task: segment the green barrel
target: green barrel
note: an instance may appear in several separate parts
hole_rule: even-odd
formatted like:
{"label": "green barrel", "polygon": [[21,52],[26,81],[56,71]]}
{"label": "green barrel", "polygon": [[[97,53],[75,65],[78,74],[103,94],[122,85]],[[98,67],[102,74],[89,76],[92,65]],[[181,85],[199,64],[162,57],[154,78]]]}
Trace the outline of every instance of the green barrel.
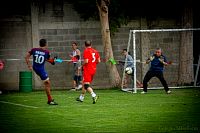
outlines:
{"label": "green barrel", "polygon": [[30,71],[21,71],[19,74],[19,91],[22,92],[31,92],[32,90],[32,72]]}

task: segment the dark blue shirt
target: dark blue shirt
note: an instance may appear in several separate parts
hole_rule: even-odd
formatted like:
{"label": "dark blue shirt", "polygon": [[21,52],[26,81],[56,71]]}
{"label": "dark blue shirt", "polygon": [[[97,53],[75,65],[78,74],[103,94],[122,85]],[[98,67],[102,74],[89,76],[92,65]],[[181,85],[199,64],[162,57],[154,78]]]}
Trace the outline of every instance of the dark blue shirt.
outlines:
{"label": "dark blue shirt", "polygon": [[166,57],[163,55],[162,55],[158,57],[155,55],[151,56],[153,57],[153,61],[152,59],[150,66],[151,64],[150,69],[150,71],[157,72],[163,72],[164,68],[164,63],[163,65],[162,61],[167,62]]}
{"label": "dark blue shirt", "polygon": [[46,60],[50,58],[50,55],[48,50],[46,50],[39,48],[33,48],[33,50],[32,48],[30,52],[29,50],[30,55],[34,56],[33,57],[33,68],[42,69],[44,69],[44,65]]}

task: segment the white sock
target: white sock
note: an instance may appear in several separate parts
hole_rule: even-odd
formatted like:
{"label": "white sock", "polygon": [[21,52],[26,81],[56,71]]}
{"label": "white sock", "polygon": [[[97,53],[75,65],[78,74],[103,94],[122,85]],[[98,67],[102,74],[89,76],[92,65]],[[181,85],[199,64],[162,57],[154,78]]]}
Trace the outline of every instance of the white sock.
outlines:
{"label": "white sock", "polygon": [[96,94],[93,92],[91,92],[92,97],[96,97]]}
{"label": "white sock", "polygon": [[82,102],[84,100],[84,96],[81,94],[79,98]]}

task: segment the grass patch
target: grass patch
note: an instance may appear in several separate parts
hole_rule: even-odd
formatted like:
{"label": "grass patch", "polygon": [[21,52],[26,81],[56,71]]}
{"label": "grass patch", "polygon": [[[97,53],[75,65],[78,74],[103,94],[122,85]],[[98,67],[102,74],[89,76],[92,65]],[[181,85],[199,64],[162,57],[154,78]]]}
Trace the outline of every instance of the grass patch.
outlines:
{"label": "grass patch", "polygon": [[39,133],[48,132],[64,132],[78,133],[103,132],[120,132],[118,133],[132,132],[200,132],[200,90],[196,88],[190,88],[186,89],[172,89],[173,93],[169,95],[165,94],[164,90],[149,90],[147,94],[143,95],[139,93],[136,94],[126,93],[119,90],[94,90],[100,97],[96,104],[92,104],[92,100],[90,94],[87,93],[83,103],[76,102],[75,98],[79,96],[80,92],[66,91],[53,91],[52,94],[55,99],[59,104],[58,106],[50,106],[46,104],[47,100],[44,91],[38,91],[27,93],[19,93],[17,92],[0,95],[0,132],[31,133],[35,132]]}

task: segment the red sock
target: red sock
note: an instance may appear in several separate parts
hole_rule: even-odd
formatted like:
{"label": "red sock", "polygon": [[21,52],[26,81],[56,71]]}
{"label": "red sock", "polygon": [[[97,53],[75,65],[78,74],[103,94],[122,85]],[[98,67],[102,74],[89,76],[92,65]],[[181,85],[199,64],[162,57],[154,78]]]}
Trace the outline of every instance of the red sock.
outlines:
{"label": "red sock", "polygon": [[52,99],[51,95],[47,95],[48,99],[48,101],[52,101]]}

